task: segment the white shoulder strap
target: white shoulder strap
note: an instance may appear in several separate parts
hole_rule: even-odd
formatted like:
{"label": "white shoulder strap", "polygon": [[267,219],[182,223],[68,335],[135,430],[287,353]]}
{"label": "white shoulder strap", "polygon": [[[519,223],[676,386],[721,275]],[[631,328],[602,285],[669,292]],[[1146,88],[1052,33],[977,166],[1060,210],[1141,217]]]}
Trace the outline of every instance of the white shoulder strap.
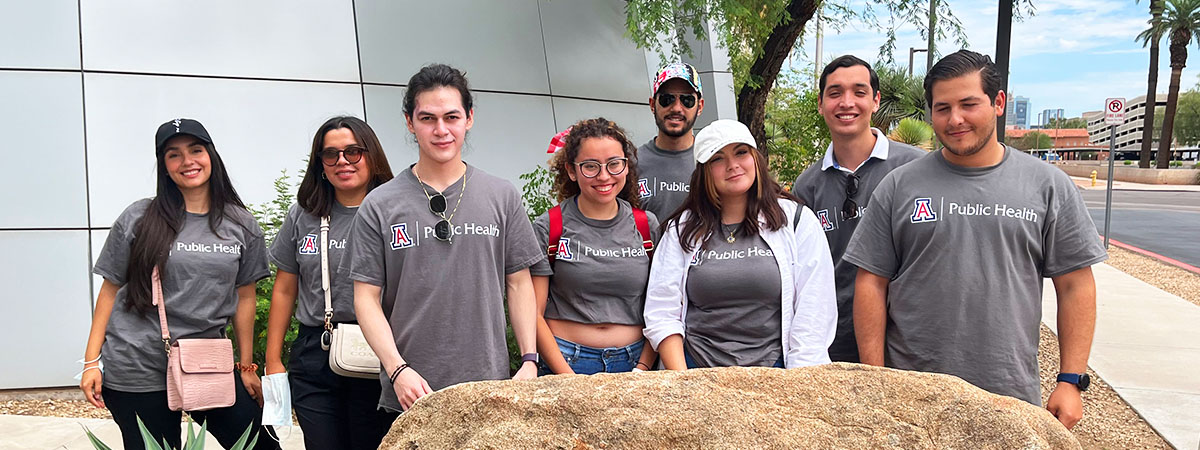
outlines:
{"label": "white shoulder strap", "polygon": [[329,219],[328,215],[321,218],[320,235],[320,247],[322,274],[322,286],[324,293],[325,308],[324,321],[324,326],[327,331],[331,331],[332,327],[331,320],[333,316],[333,312],[330,288],[330,279],[328,259],[328,239]]}

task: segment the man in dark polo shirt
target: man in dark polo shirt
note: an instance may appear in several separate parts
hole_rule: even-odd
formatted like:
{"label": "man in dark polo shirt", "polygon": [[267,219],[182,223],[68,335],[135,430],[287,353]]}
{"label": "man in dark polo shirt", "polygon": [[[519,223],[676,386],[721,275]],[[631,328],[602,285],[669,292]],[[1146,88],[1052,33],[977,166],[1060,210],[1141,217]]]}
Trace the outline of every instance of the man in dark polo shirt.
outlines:
{"label": "man in dark polo shirt", "polygon": [[822,159],[811,166],[796,179],[792,190],[817,216],[825,233],[833,259],[838,302],[838,325],[834,341],[828,350],[831,361],[860,362],[853,327],[853,312],[854,286],[857,267],[841,258],[876,185],[893,169],[925,155],[924,151],[908,145],[889,140],[880,129],[870,127],[872,113],[879,108],[880,97],[878,77],[869,64],[853,55],[845,55],[834,60],[824,68],[819,79],[820,94],[818,108],[830,131],[831,143]]}

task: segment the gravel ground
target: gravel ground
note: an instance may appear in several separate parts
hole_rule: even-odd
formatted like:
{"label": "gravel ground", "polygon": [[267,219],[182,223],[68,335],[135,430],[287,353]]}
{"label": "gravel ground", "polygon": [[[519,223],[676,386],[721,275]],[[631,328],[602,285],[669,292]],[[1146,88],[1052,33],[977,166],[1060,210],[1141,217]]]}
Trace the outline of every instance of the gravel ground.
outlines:
{"label": "gravel ground", "polygon": [[1109,258],[1106,263],[1145,282],[1200,306],[1200,275],[1137,253],[1111,246],[1109,252]]}
{"label": "gravel ground", "polygon": [[[1084,418],[1072,431],[1084,448],[1132,448],[1171,449],[1169,445],[1099,377],[1089,369],[1093,380],[1092,387],[1084,395]],[[1107,263],[1146,282],[1200,306],[1200,275],[1195,274],[1136,253],[1112,246]],[[0,414],[95,418],[111,418],[109,411],[95,408],[81,398],[77,400],[55,399],[21,400],[0,401]],[[1058,367],[1058,345],[1055,337],[1044,325],[1041,330],[1039,353],[1044,402],[1049,396]]]}

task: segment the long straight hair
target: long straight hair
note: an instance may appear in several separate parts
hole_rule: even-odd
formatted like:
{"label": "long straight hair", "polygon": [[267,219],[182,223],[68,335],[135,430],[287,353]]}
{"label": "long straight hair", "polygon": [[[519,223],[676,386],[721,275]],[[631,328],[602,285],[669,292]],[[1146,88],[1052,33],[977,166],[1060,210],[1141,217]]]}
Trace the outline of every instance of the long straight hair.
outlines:
{"label": "long straight hair", "polygon": [[329,131],[337,129],[349,129],[360,146],[366,149],[367,164],[370,175],[367,188],[368,192],[392,179],[393,174],[381,144],[373,130],[366,122],[351,116],[338,116],[329,119],[318,129],[314,137],[306,171],[299,188],[297,199],[300,206],[307,212],[319,217],[328,216],[336,199],[336,190],[330,182],[322,176],[324,172],[324,166],[319,154],[324,148],[324,137]]}
{"label": "long straight hair", "polygon": [[[691,177],[689,193],[682,205],[666,220],[662,222],[662,230],[666,230],[672,222],[678,223],[684,212],[688,213],[687,220],[678,227],[681,246],[686,253],[698,247],[707,248],[708,238],[717,233],[721,226],[721,200],[713,182],[710,163],[697,164]],[[801,200],[783,189],[770,175],[767,165],[767,157],[758,150],[752,147],[756,176],[754,185],[747,191],[747,198],[745,216],[741,224],[743,230],[749,237],[759,234],[759,218],[761,214],[767,228],[772,231],[778,230],[787,224],[786,214],[778,203],[777,199],[789,199],[800,204]]]}
{"label": "long straight hair", "polygon": [[[165,273],[165,264],[173,243],[181,230],[185,220],[186,209],[181,191],[168,174],[165,164],[165,151],[159,150],[156,154],[157,163],[156,194],[135,226],[135,236],[131,244],[130,256],[126,275],[127,283],[125,287],[128,302],[127,307],[144,314],[153,309],[151,279],[153,267],[158,267],[161,273]],[[217,227],[229,212],[227,208],[235,207],[245,210],[245,206],[232,184],[222,161],[213,144],[204,143],[210,162],[208,225],[213,234],[217,234]]]}

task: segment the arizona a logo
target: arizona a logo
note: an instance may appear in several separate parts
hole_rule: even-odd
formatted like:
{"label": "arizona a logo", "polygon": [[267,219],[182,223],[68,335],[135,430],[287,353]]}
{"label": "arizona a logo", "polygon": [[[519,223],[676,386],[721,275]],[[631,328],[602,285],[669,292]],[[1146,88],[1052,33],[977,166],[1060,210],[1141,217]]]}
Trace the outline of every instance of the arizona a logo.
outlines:
{"label": "arizona a logo", "polygon": [[836,229],[829,217],[829,213],[828,209],[823,209],[817,212],[817,216],[819,220],[823,230],[827,232]]}
{"label": "arizona a logo", "polygon": [[400,224],[395,224],[391,226],[393,240],[390,247],[394,250],[412,247],[415,243],[407,232],[407,223],[402,223]]}
{"label": "arizona a logo", "polygon": [[316,235],[313,234],[309,234],[304,237],[298,250],[299,254],[311,255],[312,254],[318,254],[318,246],[316,242]]}
{"label": "arizona a logo", "polygon": [[700,264],[701,262],[701,250],[697,249],[693,255],[689,263],[690,266],[696,266]]}
{"label": "arizona a logo", "polygon": [[911,223],[933,222],[938,220],[936,212],[933,211],[931,207],[931,198],[918,198],[914,200],[914,209],[910,219]]}
{"label": "arizona a logo", "polygon": [[556,253],[556,260],[574,261],[574,255],[571,250],[569,238],[560,238],[557,248]]}
{"label": "arizona a logo", "polygon": [[646,198],[652,195],[648,186],[648,179],[644,178],[638,179],[638,190],[639,198]]}

